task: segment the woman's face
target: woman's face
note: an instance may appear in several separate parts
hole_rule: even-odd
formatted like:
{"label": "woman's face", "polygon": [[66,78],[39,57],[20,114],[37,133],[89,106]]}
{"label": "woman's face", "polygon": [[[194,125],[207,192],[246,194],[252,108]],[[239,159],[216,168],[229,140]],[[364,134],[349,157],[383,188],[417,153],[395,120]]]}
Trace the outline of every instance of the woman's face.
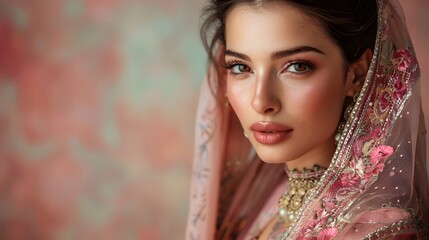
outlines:
{"label": "woman's face", "polygon": [[227,96],[251,143],[262,160],[269,163],[287,163],[289,169],[306,167],[311,168],[315,163],[327,167],[335,150],[334,138],[340,118],[345,97],[353,94],[351,83],[352,74],[348,70],[338,47],[315,21],[293,6],[279,2],[271,2],[259,7],[243,4],[236,6],[226,17],[226,37],[225,64],[227,71]]}

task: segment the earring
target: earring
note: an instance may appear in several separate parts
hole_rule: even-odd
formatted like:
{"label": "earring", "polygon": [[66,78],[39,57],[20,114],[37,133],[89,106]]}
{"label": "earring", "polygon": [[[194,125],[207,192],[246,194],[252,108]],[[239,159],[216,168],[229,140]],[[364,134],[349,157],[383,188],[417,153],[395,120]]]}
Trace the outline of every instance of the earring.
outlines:
{"label": "earring", "polygon": [[344,118],[346,122],[350,117],[353,109],[356,102],[357,97],[356,97],[357,95],[353,97],[353,100],[346,109],[344,113]]}
{"label": "earring", "polygon": [[335,136],[335,144],[339,144],[338,143],[340,139],[345,126],[345,123],[346,121],[342,122],[341,122],[338,127],[337,132]]}
{"label": "earring", "polygon": [[246,139],[248,139],[248,135],[246,131],[243,131],[243,133]]}
{"label": "earring", "polygon": [[355,104],[357,100],[358,94],[357,94],[355,95],[354,96],[352,102],[349,104],[344,112],[344,121],[341,122],[338,127],[337,132],[335,136],[335,142],[337,145],[341,137],[343,131],[351,115]]}
{"label": "earring", "polygon": [[224,103],[224,107],[227,108],[229,108],[229,104],[230,105],[228,97],[225,95]]}

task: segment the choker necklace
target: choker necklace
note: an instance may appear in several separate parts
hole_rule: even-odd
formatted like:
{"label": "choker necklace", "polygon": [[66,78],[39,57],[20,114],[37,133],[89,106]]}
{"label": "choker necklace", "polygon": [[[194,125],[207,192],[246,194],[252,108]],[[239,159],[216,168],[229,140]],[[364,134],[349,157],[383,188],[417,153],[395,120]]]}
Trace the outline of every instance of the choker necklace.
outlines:
{"label": "choker necklace", "polygon": [[296,218],[296,214],[300,209],[305,200],[316,186],[320,179],[326,169],[315,164],[312,169],[306,169],[306,168],[302,171],[295,169],[291,171],[285,169],[289,177],[289,184],[288,189],[280,198],[278,202],[279,210],[279,214],[281,218],[284,222],[293,222]]}

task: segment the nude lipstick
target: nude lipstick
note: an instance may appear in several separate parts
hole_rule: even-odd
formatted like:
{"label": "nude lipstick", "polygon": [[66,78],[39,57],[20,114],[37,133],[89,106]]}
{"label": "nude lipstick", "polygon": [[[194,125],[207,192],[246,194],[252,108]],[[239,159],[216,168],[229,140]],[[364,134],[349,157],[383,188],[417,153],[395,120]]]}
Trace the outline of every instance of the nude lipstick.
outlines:
{"label": "nude lipstick", "polygon": [[271,145],[279,143],[287,139],[290,135],[293,130],[292,128],[277,123],[271,122],[256,122],[249,127],[253,131],[253,135],[256,141],[262,144],[269,145]]}

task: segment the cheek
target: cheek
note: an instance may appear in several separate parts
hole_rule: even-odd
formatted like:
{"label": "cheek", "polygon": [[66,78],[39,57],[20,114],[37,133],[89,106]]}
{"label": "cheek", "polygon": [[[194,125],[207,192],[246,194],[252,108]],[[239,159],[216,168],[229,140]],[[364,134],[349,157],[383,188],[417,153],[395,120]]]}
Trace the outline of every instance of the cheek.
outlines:
{"label": "cheek", "polygon": [[334,126],[338,125],[342,109],[342,104],[345,97],[343,93],[344,89],[342,79],[337,77],[336,78],[328,77],[316,79],[321,81],[315,81],[315,83],[307,86],[301,91],[294,91],[292,96],[293,100],[293,107],[299,112],[298,116],[304,124],[309,123],[313,123],[317,125],[322,124],[326,125],[327,124]]}
{"label": "cheek", "polygon": [[250,85],[245,83],[246,82],[232,82],[232,83],[228,81],[227,84],[227,96],[231,106],[241,121],[244,116],[242,115],[247,112],[249,112],[249,108],[251,107],[250,102],[252,92],[253,92]]}

